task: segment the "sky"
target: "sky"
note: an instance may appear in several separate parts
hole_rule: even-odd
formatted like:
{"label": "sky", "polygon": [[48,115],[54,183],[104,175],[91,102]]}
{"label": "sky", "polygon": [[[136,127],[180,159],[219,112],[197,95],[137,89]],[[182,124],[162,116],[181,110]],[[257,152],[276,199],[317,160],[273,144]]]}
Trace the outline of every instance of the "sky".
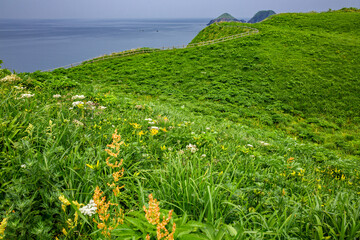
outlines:
{"label": "sky", "polygon": [[227,12],[237,18],[247,18],[252,17],[258,10],[273,10],[277,13],[288,12],[293,12],[326,11],[330,9],[336,10],[345,7],[353,7],[360,8],[360,0],[245,0],[160,0],[0,0],[0,18],[31,19],[83,18],[86,19],[92,18],[97,19],[118,18],[215,18],[223,13]]}

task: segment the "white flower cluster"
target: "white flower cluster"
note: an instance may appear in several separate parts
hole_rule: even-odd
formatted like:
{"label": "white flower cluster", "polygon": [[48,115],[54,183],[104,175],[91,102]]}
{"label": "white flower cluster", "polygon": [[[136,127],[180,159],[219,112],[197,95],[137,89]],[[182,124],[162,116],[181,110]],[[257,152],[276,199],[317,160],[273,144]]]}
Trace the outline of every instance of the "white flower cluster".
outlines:
{"label": "white flower cluster", "polygon": [[16,81],[21,79],[16,75],[14,74],[10,74],[12,75],[8,75],[1,79],[0,78],[0,82],[11,82]]}
{"label": "white flower cluster", "polygon": [[76,95],[72,97],[72,100],[79,99],[83,99],[86,97],[83,95]]}
{"label": "white flower cluster", "polygon": [[196,146],[197,145],[195,145],[190,144],[186,146],[187,150],[190,150],[192,154],[193,153],[194,153],[199,150],[198,149]]}
{"label": "white flower cluster", "polygon": [[81,101],[75,101],[77,102],[73,102],[72,105],[74,107],[79,106],[77,105],[82,105],[85,103]]}
{"label": "white flower cluster", "polygon": [[21,97],[17,99],[29,98],[34,96],[36,94],[23,94],[20,96]]}
{"label": "white flower cluster", "polygon": [[270,144],[263,141],[259,141],[259,143],[263,146],[269,146]]}
{"label": "white flower cluster", "polygon": [[62,96],[60,94],[57,94],[53,95],[53,98],[60,98]]}
{"label": "white flower cluster", "polygon": [[94,215],[97,209],[97,207],[94,201],[94,200],[91,199],[89,203],[89,204],[84,206],[79,209],[82,214],[85,215],[91,216]]}
{"label": "white flower cluster", "polygon": [[20,90],[27,89],[24,87],[14,86],[15,89]]}
{"label": "white flower cluster", "polygon": [[98,109],[103,110],[107,108],[108,107],[103,106],[99,106]]}
{"label": "white flower cluster", "polygon": [[84,123],[83,123],[78,120],[74,119],[73,122],[76,126],[84,126]]}

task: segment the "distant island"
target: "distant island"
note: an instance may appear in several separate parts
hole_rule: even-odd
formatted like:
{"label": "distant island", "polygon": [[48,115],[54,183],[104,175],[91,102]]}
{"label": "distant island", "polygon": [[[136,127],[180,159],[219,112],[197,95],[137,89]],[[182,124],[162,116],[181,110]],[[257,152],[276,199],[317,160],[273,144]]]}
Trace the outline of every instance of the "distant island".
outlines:
{"label": "distant island", "polygon": [[228,13],[225,13],[221,15],[215,19],[211,20],[207,25],[210,25],[216,22],[241,22],[245,23],[247,21],[243,20],[239,20],[234,17]]}
{"label": "distant island", "polygon": [[256,23],[262,21],[272,15],[277,14],[272,10],[263,10],[258,12],[247,22],[250,23]]}

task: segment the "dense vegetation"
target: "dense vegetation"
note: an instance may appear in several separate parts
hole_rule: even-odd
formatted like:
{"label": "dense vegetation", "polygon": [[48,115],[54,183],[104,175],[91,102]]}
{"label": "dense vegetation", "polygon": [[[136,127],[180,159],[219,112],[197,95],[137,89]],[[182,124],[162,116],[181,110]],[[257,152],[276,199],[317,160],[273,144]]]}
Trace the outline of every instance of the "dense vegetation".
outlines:
{"label": "dense vegetation", "polygon": [[[360,110],[359,47],[360,15],[357,11],[298,14],[281,14],[261,23],[250,25],[260,30],[259,34],[212,45],[193,48],[162,51],[89,63],[73,68],[13,75],[7,70],[0,71],[0,114],[1,122],[0,147],[0,238],[4,236],[9,239],[102,239],[110,234],[112,239],[145,239],[148,233],[151,239],[159,238],[156,227],[163,218],[155,221],[147,211],[157,208],[156,202],[147,197],[151,194],[160,201],[161,213],[168,224],[161,231],[176,239],[355,239],[360,237],[360,187],[359,162]],[[227,24],[205,28],[196,38],[203,39],[237,34],[240,28],[223,27]],[[87,216],[82,208],[92,199],[96,200],[98,212],[92,216]],[[117,205],[106,205],[108,200]]]}

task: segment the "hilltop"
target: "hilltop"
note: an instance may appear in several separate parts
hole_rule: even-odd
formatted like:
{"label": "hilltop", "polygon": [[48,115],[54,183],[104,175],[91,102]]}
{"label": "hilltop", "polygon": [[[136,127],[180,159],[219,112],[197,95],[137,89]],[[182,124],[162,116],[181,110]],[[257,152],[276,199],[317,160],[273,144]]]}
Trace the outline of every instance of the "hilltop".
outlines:
{"label": "hilltop", "polygon": [[250,23],[255,23],[260,22],[264,20],[270,16],[273,15],[277,14],[274,11],[270,10],[263,10],[258,12],[247,22]]}
{"label": "hilltop", "polygon": [[208,26],[216,22],[246,22],[243,20],[239,20],[234,17],[228,13],[225,13],[221,15],[215,19],[212,20],[207,24]]}
{"label": "hilltop", "polygon": [[[360,14],[355,8],[323,13],[290,13],[275,15],[266,21],[253,24],[232,22],[210,25],[201,31],[188,48],[167,50],[141,49],[135,55],[109,56],[68,69],[57,69],[51,72],[22,73],[17,75],[5,70],[0,70],[0,116],[2,124],[0,139],[0,207],[1,237],[8,239],[107,239],[156,239],[159,230],[170,238],[182,240],[195,239],[359,239],[360,205],[360,95],[359,59],[360,55]],[[260,30],[244,37],[230,38],[243,33],[252,28]],[[202,45],[202,41],[226,39]],[[96,213],[91,200],[96,200]]]}

